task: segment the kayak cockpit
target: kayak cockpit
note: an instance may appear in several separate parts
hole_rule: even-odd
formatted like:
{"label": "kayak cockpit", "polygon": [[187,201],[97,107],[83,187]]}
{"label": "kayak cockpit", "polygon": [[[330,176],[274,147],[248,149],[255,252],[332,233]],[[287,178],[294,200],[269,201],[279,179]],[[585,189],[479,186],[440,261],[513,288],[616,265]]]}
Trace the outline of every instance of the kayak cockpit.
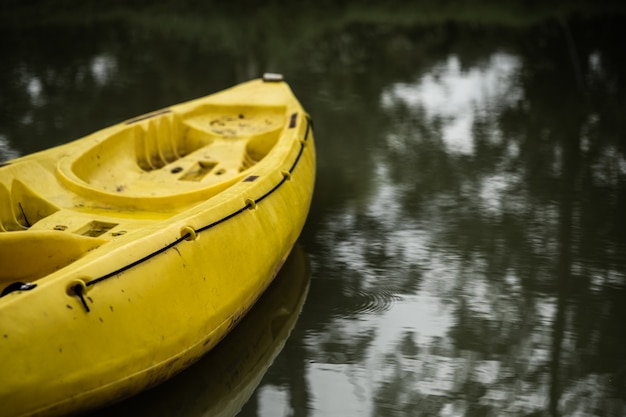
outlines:
{"label": "kayak cockpit", "polygon": [[218,193],[241,179],[247,170],[264,158],[276,144],[287,119],[284,106],[222,106],[205,104],[184,112],[164,110],[128,121],[123,126],[103,137],[94,139],[91,146],[78,154],[66,157],[59,165],[59,174],[67,186],[79,195],[108,200],[112,205],[141,208],[144,202],[151,208],[170,205],[167,199],[176,198],[175,206],[205,199]]}

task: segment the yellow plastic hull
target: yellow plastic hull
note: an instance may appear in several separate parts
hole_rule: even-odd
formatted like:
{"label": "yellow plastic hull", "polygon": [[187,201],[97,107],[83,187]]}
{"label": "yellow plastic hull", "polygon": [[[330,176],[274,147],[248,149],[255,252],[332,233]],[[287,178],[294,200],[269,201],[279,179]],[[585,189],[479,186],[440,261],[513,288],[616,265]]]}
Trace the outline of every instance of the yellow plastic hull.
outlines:
{"label": "yellow plastic hull", "polygon": [[282,268],[272,283],[245,317],[216,347],[192,366],[161,385],[94,414],[92,417],[118,416],[183,417],[231,417],[237,415],[256,389],[274,360],[282,349],[296,324],[306,298],[310,281],[310,272],[308,258],[300,246],[296,244]]}
{"label": "yellow plastic hull", "polygon": [[191,364],[219,342],[255,303],[281,267],[304,225],[312,196],[315,173],[315,155],[309,118],[284,82],[255,80],[216,94],[130,120],[71,143],[5,163],[0,169],[0,261],[4,268],[0,275],[0,327],[0,416],[63,415],[120,400],[168,378]]}

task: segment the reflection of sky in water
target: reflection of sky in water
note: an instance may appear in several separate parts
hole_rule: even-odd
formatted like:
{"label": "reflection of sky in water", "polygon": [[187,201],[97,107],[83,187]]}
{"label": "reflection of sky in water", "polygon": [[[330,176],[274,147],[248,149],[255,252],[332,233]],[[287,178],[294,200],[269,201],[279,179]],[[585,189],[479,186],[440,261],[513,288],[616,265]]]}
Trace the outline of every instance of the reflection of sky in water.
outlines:
{"label": "reflection of sky in water", "polygon": [[35,106],[39,106],[43,104],[43,99],[42,94],[43,88],[41,80],[38,78],[33,76],[26,81],[26,91],[27,91],[32,104]]}
{"label": "reflection of sky in water", "polygon": [[102,55],[95,56],[91,61],[89,65],[90,72],[97,84],[101,86],[106,84],[113,79],[117,70],[117,63],[114,57],[104,54],[100,54]]}
{"label": "reflection of sky in water", "polygon": [[[488,279],[489,261],[472,255],[469,259],[440,241],[438,233],[450,214],[438,208],[458,204],[454,197],[442,193],[432,197],[443,201],[433,201],[420,218],[413,218],[402,210],[401,196],[411,184],[410,177],[393,183],[385,158],[376,158],[373,190],[366,202],[358,202],[327,218],[325,225],[318,233],[319,238],[333,243],[333,258],[348,270],[357,272],[361,291],[381,294],[378,309],[368,305],[354,315],[337,315],[329,332],[308,335],[306,343],[314,359],[308,364],[307,381],[315,405],[311,411],[314,416],[340,415],[349,416],[376,415],[378,407],[396,410],[435,398],[442,416],[466,415],[476,403],[489,404],[512,415],[524,415],[548,407],[550,391],[549,367],[556,302],[555,297],[535,294],[530,305],[525,300],[517,271],[513,267],[503,272],[496,285]],[[488,119],[498,103],[520,100],[513,85],[519,62],[513,55],[496,54],[480,67],[463,69],[454,55],[413,84],[395,84],[383,92],[381,105],[390,110],[399,103],[425,117],[443,119],[442,132],[447,151],[452,155],[471,155],[474,151],[472,128],[477,115]],[[523,212],[527,195],[519,189],[520,173],[495,171],[480,176],[479,182],[461,193],[473,193],[471,199],[484,216],[499,216],[505,213]],[[451,334],[484,325],[475,320],[481,320],[508,344],[506,353],[488,356],[469,348],[458,348],[459,337]],[[265,415],[290,415],[284,395],[276,386],[262,390],[259,399]],[[538,226],[538,239],[552,234],[546,231],[558,224],[553,207],[536,207],[534,216],[540,220],[537,225],[528,224],[529,231]],[[412,293],[395,291],[393,282],[413,266],[419,270],[419,283]],[[562,395],[577,410],[591,409],[596,398],[580,401],[575,387]],[[379,263],[368,262],[368,252],[379,243],[391,260]],[[387,132],[388,145],[397,151],[407,140],[401,130]],[[359,229],[358,216],[374,219],[381,229],[378,235]],[[564,334],[563,355],[574,354],[575,347],[570,335]],[[554,256],[554,242],[536,241],[537,248],[552,248],[543,256]],[[468,384],[476,384],[477,398],[453,397],[468,394]],[[354,355],[362,338],[368,338],[363,356]],[[508,146],[507,156],[517,158],[518,148],[513,144]],[[389,386],[396,391],[393,395],[381,394]],[[491,140],[498,140],[498,129],[493,127]],[[474,322],[459,323],[467,313]],[[396,398],[398,404],[384,404],[387,398]],[[340,348],[323,349],[329,343]]]}
{"label": "reflection of sky in water", "polygon": [[[118,66],[116,58],[107,54],[101,54],[95,56],[85,65],[77,69],[76,83],[84,83],[88,78],[94,81],[97,86],[101,87],[112,81],[116,74]],[[46,104],[46,93],[44,85],[44,81],[41,76],[33,74],[26,68],[22,68],[19,82],[23,85],[33,107],[40,107]],[[48,77],[53,77],[55,73],[43,74]]]}
{"label": "reflection of sky in water", "polygon": [[0,162],[16,158],[19,156],[19,153],[11,147],[7,139],[4,135],[0,134]]}
{"label": "reflection of sky in water", "polygon": [[514,81],[512,77],[519,67],[520,63],[516,57],[505,54],[494,54],[484,66],[463,69],[457,56],[450,56],[446,62],[437,66],[415,83],[396,83],[384,92],[381,99],[383,108],[389,108],[399,101],[405,103],[408,107],[423,109],[429,118],[439,118],[444,121],[442,137],[451,153],[473,154],[473,143],[472,130],[477,108],[487,112],[494,99],[502,100],[504,93],[510,102],[519,99],[519,94],[511,94],[511,86]]}
{"label": "reflection of sky in water", "polygon": [[[372,415],[377,391],[387,381],[401,377],[405,392],[423,396],[443,396],[457,389],[457,381],[464,379],[469,368],[476,374],[473,378],[485,384],[494,382],[504,374],[509,375],[513,372],[500,361],[486,360],[469,351],[457,357],[448,335],[456,321],[453,310],[458,307],[455,293],[459,272],[472,273],[472,287],[463,289],[463,297],[473,311],[491,320],[492,306],[487,305],[491,301],[505,303],[500,294],[489,294],[487,285],[481,276],[480,261],[474,270],[462,267],[460,258],[447,248],[440,248],[428,229],[437,228],[436,223],[426,227],[402,216],[396,185],[384,180],[387,175],[377,175],[380,180],[376,193],[371,196],[366,214],[375,217],[384,224],[385,236],[388,242],[388,252],[401,255],[401,262],[406,265],[419,265],[423,273],[423,282],[415,294],[403,295],[398,301],[388,304],[385,311],[361,312],[356,320],[337,318],[333,324],[334,331],[329,334],[311,336],[309,343],[312,348],[319,344],[332,342],[335,337],[340,337],[347,344],[374,329],[375,335],[368,347],[364,362],[350,363],[340,352],[331,357],[321,357],[308,367],[308,380],[315,402],[315,415],[344,415],[349,416]],[[350,215],[343,214],[328,224],[329,230],[353,230],[353,235],[339,244],[337,258],[359,272],[366,288],[380,286],[386,277],[369,267],[365,258],[367,236],[355,229]],[[417,347],[419,354],[415,356],[404,356],[398,352],[398,344],[408,336]],[[542,346],[532,354],[541,364],[547,357],[545,340],[528,340]],[[456,415],[465,405],[450,403],[442,411],[444,415]],[[493,401],[502,401],[506,395],[502,392],[494,395]],[[516,314],[503,304],[503,314]],[[511,287],[517,285],[516,277],[510,275]],[[381,274],[393,274],[394,270],[388,269]],[[515,320],[509,316],[499,320]],[[384,174],[384,169],[379,167],[379,174]]]}
{"label": "reflection of sky in water", "polygon": [[[45,87],[54,86],[54,82],[49,81],[57,76],[53,71],[39,73],[41,74],[33,73],[28,67],[18,67],[19,77],[17,81],[23,88],[30,103],[30,108],[19,117],[20,124],[27,126],[35,124],[38,116],[37,109],[43,108],[47,105],[50,105],[49,100],[51,96],[53,99],[56,93],[47,91]],[[83,65],[75,68],[76,72],[74,82],[78,85],[88,85],[87,89],[100,88],[104,87],[115,79],[118,69],[118,64],[116,58],[108,54],[103,53],[95,56]],[[64,123],[61,113],[63,112],[58,112],[55,121],[55,127],[62,127]],[[4,156],[2,145],[4,144],[0,143],[0,156],[6,160],[15,157],[12,153],[7,156]]]}
{"label": "reflection of sky in water", "polygon": [[[457,306],[455,295],[458,271],[463,270],[459,256],[445,248],[440,248],[431,232],[436,223],[426,227],[403,215],[400,200],[403,184],[391,183],[383,161],[378,161],[376,190],[369,200],[364,213],[382,224],[387,252],[400,257],[403,265],[418,265],[422,273],[422,283],[415,294],[403,295],[399,300],[387,304],[385,311],[361,312],[356,320],[337,318],[333,326],[344,340],[354,340],[374,329],[374,337],[369,346],[364,363],[345,363],[344,358],[323,358],[310,364],[308,380],[315,399],[315,415],[321,416],[339,412],[343,415],[372,415],[377,390],[387,381],[399,376],[408,386],[404,390],[425,396],[442,395],[453,389],[459,373],[466,369],[467,358],[430,353],[431,346],[449,344],[448,335],[456,321],[454,310]],[[396,84],[382,94],[382,107],[391,107],[401,100],[407,107],[421,109],[430,118],[442,118],[444,140],[450,152],[468,154],[473,152],[472,125],[477,106],[484,108],[494,96],[502,95],[510,86],[502,81],[508,80],[518,65],[514,57],[496,54],[484,67],[462,71],[457,57],[452,57],[414,84]],[[379,288],[386,274],[398,273],[391,268],[381,271],[372,268],[365,257],[368,250],[366,237],[354,226],[356,214],[347,210],[328,221],[328,230],[343,230],[352,233],[347,239],[337,242],[334,249],[337,258],[359,273],[364,288]],[[474,284],[471,291],[463,289],[463,296],[471,309],[488,316],[492,308],[484,302],[489,290],[480,277],[471,277]],[[487,209],[492,209],[507,186],[507,177],[494,176],[485,180],[480,193]],[[486,361],[477,365],[485,382],[496,379],[502,365],[498,362]],[[397,353],[397,344],[408,338],[421,352],[416,357],[403,357]],[[328,341],[337,335],[316,335],[310,339],[311,346]],[[466,267],[464,273],[481,274]],[[390,143],[394,140],[394,132],[389,134]],[[452,414],[459,410],[447,409]]]}

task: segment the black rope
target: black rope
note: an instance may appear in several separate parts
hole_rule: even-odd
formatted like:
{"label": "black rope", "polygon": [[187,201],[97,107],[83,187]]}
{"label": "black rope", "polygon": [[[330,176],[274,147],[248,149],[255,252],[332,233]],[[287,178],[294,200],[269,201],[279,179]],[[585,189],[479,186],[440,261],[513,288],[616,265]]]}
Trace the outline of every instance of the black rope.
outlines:
{"label": "black rope", "polygon": [[214,227],[240,214],[245,211],[251,207],[251,204],[246,204],[246,205],[234,212],[214,222],[200,228],[195,232],[199,233],[205,231]]}
{"label": "black rope", "polygon": [[177,239],[164,247],[141,258],[116,270],[86,283],[87,286],[90,286],[119,274],[158,255],[175,246],[190,237],[190,233],[186,233],[186,234]]}
{"label": "black rope", "polygon": [[[84,284],[87,286],[92,286],[100,282],[117,275],[142,263],[176,246],[190,237],[190,233],[187,233],[162,248],[151,253],[135,261],[105,275],[89,281]],[[196,234],[210,229],[238,215],[252,207],[253,203],[249,203],[232,213],[220,219],[202,227],[196,230]],[[308,140],[312,127],[311,119],[307,116],[306,118],[307,124],[304,138],[301,144],[297,157],[289,170],[289,174],[293,173],[304,151],[306,141]],[[274,192],[286,182],[288,177],[284,176],[274,187],[257,199],[254,203],[257,203],[263,200]],[[83,296],[82,287],[78,286],[71,288],[81,300],[87,312],[90,311]]]}
{"label": "black rope", "polygon": [[84,297],[84,288],[81,284],[76,284],[71,288],[74,293],[78,296],[82,304],[86,311],[86,312],[90,312],[90,309]]}

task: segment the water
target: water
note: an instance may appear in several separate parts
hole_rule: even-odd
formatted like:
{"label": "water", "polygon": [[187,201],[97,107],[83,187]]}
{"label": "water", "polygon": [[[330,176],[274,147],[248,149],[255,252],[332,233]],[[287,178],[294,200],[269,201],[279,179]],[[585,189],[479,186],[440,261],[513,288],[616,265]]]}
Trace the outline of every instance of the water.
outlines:
{"label": "water", "polygon": [[[620,416],[626,414],[626,243],[626,60],[619,39],[625,38],[625,13],[566,2],[543,10],[507,2],[507,7],[478,2],[446,7],[396,2],[394,7],[358,6],[250,6],[244,17],[234,8],[168,10],[165,2],[140,12],[118,7],[103,12],[38,10],[42,23],[25,24],[24,11],[4,11],[1,41],[4,56],[0,68],[0,156],[5,159],[65,142],[132,116],[209,93],[270,71],[282,72],[314,119],[318,158],[318,176],[312,209],[299,243],[310,265],[310,288],[299,318],[270,367],[248,376],[259,379],[256,389],[233,402],[204,377],[212,368],[201,364],[168,384],[102,412],[98,415],[140,415],[164,408],[171,415],[202,415],[210,403],[228,402],[226,415],[252,416]],[[268,313],[251,313],[250,320],[261,324]]]}

